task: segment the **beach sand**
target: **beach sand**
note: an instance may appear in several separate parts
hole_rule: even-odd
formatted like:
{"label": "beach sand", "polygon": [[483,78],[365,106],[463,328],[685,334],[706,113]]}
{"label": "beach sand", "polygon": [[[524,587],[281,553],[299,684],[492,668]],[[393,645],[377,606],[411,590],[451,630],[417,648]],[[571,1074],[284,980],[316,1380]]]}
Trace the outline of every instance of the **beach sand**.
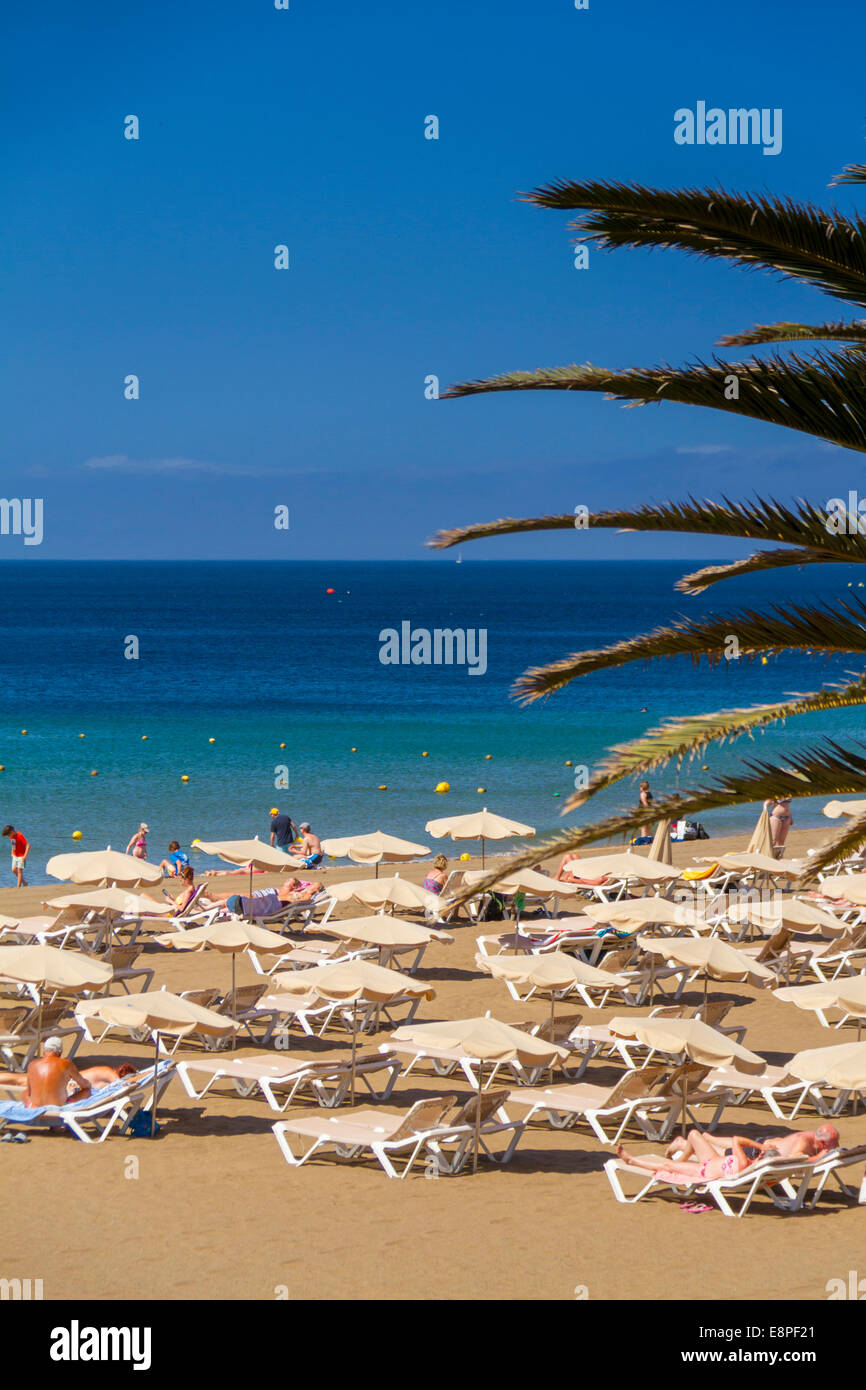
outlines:
{"label": "beach sand", "polygon": [[[510,1166],[427,1181],[420,1166],[405,1182],[389,1181],[377,1166],[314,1161],[299,1171],[287,1168],[270,1130],[278,1116],[261,1100],[237,1098],[233,1090],[195,1102],[173,1081],[159,1105],[162,1134],[156,1141],[111,1137],[102,1145],[83,1145],[67,1134],[35,1135],[28,1145],[0,1145],[0,1180],[5,1197],[0,1249],[0,1276],[42,1278],[45,1299],[334,1299],[749,1300],[826,1299],[826,1284],[862,1264],[863,1214],[831,1196],[817,1211],[788,1217],[761,1201],[742,1222],[711,1213],[690,1216],[672,1202],[654,1198],[632,1207],[616,1203],[602,1169],[610,1153],[588,1132],[529,1127]],[[514,1003],[502,984],[478,973],[474,963],[476,927],[460,924],[454,947],[430,946],[418,975],[435,986],[437,997],[420,1005],[418,1021],[480,1014],[487,1010],[507,1022],[548,1016],[548,1002]],[[840,1040],[813,1017],[747,986],[710,983],[711,995],[737,999],[729,1019],[748,1024],[747,1045],[778,1061],[778,1055]],[[230,984],[230,958],[215,953],[175,954],[149,946],[146,961],[157,969],[153,987],[177,990]],[[463,1077],[446,1080],[415,1072],[397,1085],[386,1110],[402,1110],[424,1094],[469,1093]],[[766,1135],[782,1129],[765,1108],[728,1110],[719,1132]],[[146,1061],[150,1051],[114,1036],[97,1048],[83,1043],[75,1060]],[[63,885],[0,892],[0,913],[34,912]],[[347,1052],[346,1036],[336,1032],[312,1043],[292,1031],[291,1058]],[[674,846],[675,863],[745,844],[740,837]],[[866,1116],[840,1120],[843,1144],[866,1143]],[[324,869],[324,880],[372,876],[372,867]],[[791,834],[788,853],[797,854],[821,837],[806,831]],[[618,1071],[593,1062],[584,1080],[613,1081]],[[259,981],[245,957],[238,959],[238,983]],[[603,1022],[623,1008],[583,1011],[586,1021]],[[401,875],[421,881],[424,865],[400,866]],[[363,1043],[366,1050],[388,1039],[385,1030]],[[464,846],[443,844],[451,863]],[[257,875],[256,886],[277,881],[277,876]],[[639,1153],[659,1147],[635,1140]],[[697,987],[682,1002],[699,1003]],[[799,1129],[818,1123],[808,1114]],[[305,1102],[289,1114],[312,1110]]]}

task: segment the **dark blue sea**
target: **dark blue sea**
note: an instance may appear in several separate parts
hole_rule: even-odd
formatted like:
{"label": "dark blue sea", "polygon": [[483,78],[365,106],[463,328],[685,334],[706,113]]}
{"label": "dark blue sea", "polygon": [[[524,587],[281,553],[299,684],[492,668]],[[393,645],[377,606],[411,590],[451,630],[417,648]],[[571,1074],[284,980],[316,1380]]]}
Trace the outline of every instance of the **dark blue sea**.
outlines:
{"label": "dark blue sea", "polygon": [[[430,817],[486,806],[547,831],[563,826],[558,807],[573,788],[570,762],[592,766],[605,749],[672,715],[763,702],[841,677],[854,663],[783,656],[767,663],[727,662],[711,670],[684,660],[636,665],[581,680],[554,697],[523,709],[510,696],[511,683],[528,666],[634,635],[681,615],[857,596],[858,570],[831,567],[738,579],[694,599],[674,592],[674,580],[701,562],[476,562],[467,556],[410,563],[82,563],[5,561],[0,638],[0,817],[24,830],[32,842],[34,879],[52,853],[75,848],[71,832],[82,831],[81,848],[124,847],[141,819],[150,825],[150,857],[160,857],[169,839],[266,836],[271,805],[310,821],[322,836],[379,828],[419,840]],[[416,628],[487,630],[486,673],[454,665],[383,665],[379,634],[405,622]],[[863,715],[856,709],[811,718],[737,743],[652,783],[691,785],[704,762],[717,771],[735,757],[772,756],[828,733],[858,737]],[[752,827],[756,808],[732,808],[703,818],[711,835]],[[596,802],[599,813],[635,799],[634,785],[625,783]],[[820,804],[805,798],[794,806],[796,825],[821,825]],[[447,796],[433,790],[442,779],[451,783]],[[135,637],[138,659],[124,656]],[[0,859],[0,883],[12,882]]]}

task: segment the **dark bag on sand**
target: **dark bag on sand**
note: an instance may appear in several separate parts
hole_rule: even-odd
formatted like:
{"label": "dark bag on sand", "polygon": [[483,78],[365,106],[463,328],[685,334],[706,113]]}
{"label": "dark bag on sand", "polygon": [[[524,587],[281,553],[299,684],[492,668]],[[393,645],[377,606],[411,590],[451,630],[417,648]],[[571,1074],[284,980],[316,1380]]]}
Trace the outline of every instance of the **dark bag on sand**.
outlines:
{"label": "dark bag on sand", "polygon": [[151,1134],[152,1126],[152,1112],[147,1109],[141,1109],[131,1118],[126,1128],[127,1134],[133,1137],[142,1137],[146,1138],[157,1137],[161,1131],[158,1122],[153,1127],[153,1135]]}
{"label": "dark bag on sand", "polygon": [[486,898],[479,912],[479,920],[488,921],[500,921],[504,920],[505,914],[503,901],[499,896],[494,893],[490,893]]}

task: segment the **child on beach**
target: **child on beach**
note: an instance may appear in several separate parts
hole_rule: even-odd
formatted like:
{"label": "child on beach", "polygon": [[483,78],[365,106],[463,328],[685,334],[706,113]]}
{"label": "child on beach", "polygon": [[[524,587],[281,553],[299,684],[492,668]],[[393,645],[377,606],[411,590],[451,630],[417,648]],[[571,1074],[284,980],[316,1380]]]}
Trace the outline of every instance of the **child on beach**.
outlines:
{"label": "child on beach", "polygon": [[17,887],[28,886],[24,877],[24,867],[31,847],[25,836],[14,828],[11,824],[7,824],[2,831],[2,835],[9,838],[11,842],[11,868],[17,879]]}

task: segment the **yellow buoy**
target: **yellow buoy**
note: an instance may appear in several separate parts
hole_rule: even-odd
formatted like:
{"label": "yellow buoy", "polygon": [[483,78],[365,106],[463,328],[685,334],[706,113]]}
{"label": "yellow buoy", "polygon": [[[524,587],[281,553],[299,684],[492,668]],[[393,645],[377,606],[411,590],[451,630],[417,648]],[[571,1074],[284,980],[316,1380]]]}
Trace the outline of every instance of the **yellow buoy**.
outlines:
{"label": "yellow buoy", "polygon": [[428,757],[429,755],[428,751],[423,751],[421,755],[423,757]]}
{"label": "yellow buoy", "polygon": [[486,760],[490,760],[492,759],[492,755],[488,754],[484,756]]}
{"label": "yellow buoy", "polygon": [[482,786],[478,786],[476,790],[478,794],[483,794],[486,792],[486,788]]}
{"label": "yellow buoy", "polygon": [[573,764],[572,760],[566,760],[564,766],[569,767],[573,766]]}
{"label": "yellow buoy", "polygon": [[80,733],[79,736],[80,739],[82,739],[86,736],[85,735],[84,733]]}
{"label": "yellow buoy", "polygon": [[768,664],[768,659],[765,655],[761,658],[762,664]]}
{"label": "yellow buoy", "polygon": [[440,781],[435,788],[435,793],[446,793],[450,791],[450,784],[446,781]]}
{"label": "yellow buoy", "polygon": [[98,775],[99,775],[97,770],[92,770],[90,774],[92,778]]}
{"label": "yellow buoy", "polygon": [[462,862],[469,861],[471,857],[468,852],[465,852],[460,855],[460,861]]}
{"label": "yellow buoy", "polygon": [[141,735],[142,741],[146,741],[148,738],[148,736],[147,735],[143,735],[142,737]]}
{"label": "yellow buoy", "polygon": [[355,753],[358,751],[356,747],[352,747],[350,750],[351,753]]}
{"label": "yellow buoy", "polygon": [[285,749],[287,745],[286,745],[285,741],[279,745],[281,749]]}
{"label": "yellow buoy", "polygon": [[200,843],[199,838],[196,838],[191,841],[191,847],[197,847]]}
{"label": "yellow buoy", "polygon": [[28,730],[27,732],[26,728],[21,730],[21,735],[23,736],[27,735]]}
{"label": "yellow buoy", "polygon": [[185,774],[182,774],[180,780],[183,782],[188,782],[189,780],[189,776]]}
{"label": "yellow buoy", "polygon": [[0,771],[4,771],[5,769],[5,765],[0,765]]}
{"label": "yellow buoy", "polygon": [[72,836],[73,840],[82,840],[82,832],[79,830],[75,830],[77,831],[72,832]]}
{"label": "yellow buoy", "polygon": [[381,791],[387,790],[387,785],[385,784],[380,784],[378,788]]}
{"label": "yellow buoy", "polygon": [[215,738],[211,737],[207,740],[210,744],[214,744],[216,742]]}

